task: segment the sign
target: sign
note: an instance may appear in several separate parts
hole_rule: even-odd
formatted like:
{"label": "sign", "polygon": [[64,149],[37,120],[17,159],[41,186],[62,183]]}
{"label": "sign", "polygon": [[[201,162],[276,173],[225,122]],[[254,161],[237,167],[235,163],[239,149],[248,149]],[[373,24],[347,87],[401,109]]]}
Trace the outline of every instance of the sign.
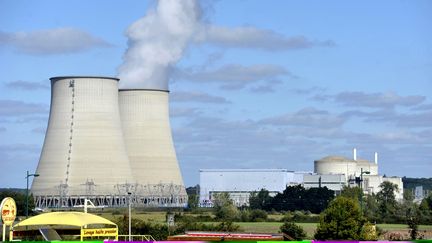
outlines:
{"label": "sign", "polygon": [[17,212],[16,205],[16,204],[13,198],[9,197],[5,197],[1,203],[0,209],[1,213],[1,217],[4,225],[11,226],[15,220]]}
{"label": "sign", "polygon": [[167,217],[167,222],[168,226],[173,227],[171,226],[175,226],[175,222],[174,221],[175,219],[174,214],[168,214]]}
{"label": "sign", "polygon": [[84,237],[88,237],[105,236],[116,236],[118,235],[117,228],[101,228],[99,229],[82,229],[82,236]]}

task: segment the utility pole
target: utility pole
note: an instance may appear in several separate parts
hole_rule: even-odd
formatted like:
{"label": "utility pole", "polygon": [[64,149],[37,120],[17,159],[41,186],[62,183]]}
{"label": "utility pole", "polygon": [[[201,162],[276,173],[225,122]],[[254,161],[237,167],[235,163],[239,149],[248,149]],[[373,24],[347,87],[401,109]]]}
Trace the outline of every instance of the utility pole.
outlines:
{"label": "utility pole", "polygon": [[27,171],[26,176],[26,183],[27,181],[26,192],[25,210],[26,220],[28,217],[28,193],[29,181],[29,177],[34,176],[32,177],[37,177],[40,175],[38,174],[29,174],[29,171]]}
{"label": "utility pole", "polygon": [[128,228],[129,238],[129,242],[132,241],[131,232],[131,194],[133,193],[129,192],[128,193],[128,216],[129,214],[128,219]]}
{"label": "utility pole", "polygon": [[363,171],[363,168],[361,168],[360,181],[361,196],[360,200],[361,206],[362,215],[363,213],[363,193],[364,195],[363,186],[363,174],[370,174],[370,171]]}

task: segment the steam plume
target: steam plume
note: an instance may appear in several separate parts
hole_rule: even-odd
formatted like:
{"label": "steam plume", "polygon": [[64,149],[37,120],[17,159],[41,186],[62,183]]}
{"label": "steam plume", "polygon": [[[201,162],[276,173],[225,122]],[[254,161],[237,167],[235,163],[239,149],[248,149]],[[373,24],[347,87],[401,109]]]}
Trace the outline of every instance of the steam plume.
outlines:
{"label": "steam plume", "polygon": [[179,61],[182,55],[195,32],[199,27],[201,12],[199,5],[196,0],[159,0],[155,8],[149,10],[145,16],[134,23],[127,29],[126,34],[128,38],[128,48],[124,56],[124,61],[119,69],[120,87],[125,88],[168,89],[169,72],[174,64]]}

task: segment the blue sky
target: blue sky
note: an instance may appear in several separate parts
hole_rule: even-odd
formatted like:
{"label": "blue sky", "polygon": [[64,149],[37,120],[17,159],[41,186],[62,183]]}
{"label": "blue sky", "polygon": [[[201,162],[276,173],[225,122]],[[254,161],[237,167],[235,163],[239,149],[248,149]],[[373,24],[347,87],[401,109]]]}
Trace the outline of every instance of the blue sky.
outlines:
{"label": "blue sky", "polygon": [[[171,122],[176,149],[185,184],[188,186],[198,184],[198,170],[202,168],[284,168],[292,170],[313,171],[313,160],[329,155],[340,155],[351,157],[352,148],[357,147],[359,157],[372,160],[374,151],[379,153],[380,174],[415,177],[431,177],[432,168],[432,1],[215,1],[190,2],[191,6],[168,7],[158,16],[159,2],[133,1],[35,1],[0,0],[0,9],[0,187],[25,187],[25,170],[35,171],[37,165],[48,119],[50,96],[49,78],[54,76],[75,75],[91,75],[133,77],[121,68],[132,62],[128,57],[135,47],[151,46],[161,42],[162,50],[180,50],[165,63],[158,76],[150,76],[152,80],[168,79],[171,98]],[[174,27],[182,33],[175,35],[171,31],[170,19],[153,27],[147,21],[142,25],[130,25],[153,14],[156,19],[171,11],[183,11],[189,22]],[[141,57],[143,72],[150,71],[155,59],[162,55],[153,54]],[[147,80],[138,79],[136,84],[121,79],[123,86],[146,85]],[[153,28],[150,37],[142,32],[143,27]],[[154,37],[153,43],[147,42]]]}

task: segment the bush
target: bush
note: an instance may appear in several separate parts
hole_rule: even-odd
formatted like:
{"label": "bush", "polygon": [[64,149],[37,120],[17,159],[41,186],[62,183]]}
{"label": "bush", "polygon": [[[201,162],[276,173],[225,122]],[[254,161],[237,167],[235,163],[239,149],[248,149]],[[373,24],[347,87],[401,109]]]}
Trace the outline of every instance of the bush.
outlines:
{"label": "bush", "polygon": [[295,223],[289,222],[285,222],[280,228],[280,232],[286,234],[287,236],[293,238],[289,240],[302,240],[307,237],[306,233],[301,226],[296,225]]}
{"label": "bush", "polygon": [[251,222],[263,222],[267,220],[268,216],[268,215],[264,210],[256,209],[250,211],[249,220]]}
{"label": "bush", "polygon": [[[4,198],[8,197],[12,197],[14,200],[16,204],[17,210],[17,216],[24,215],[25,215],[25,211],[26,197],[25,190],[19,189],[2,189],[2,191],[0,191],[0,203]],[[29,194],[28,197],[28,214],[30,215],[34,215],[36,214],[33,210],[35,207],[33,196]]]}
{"label": "bush", "polygon": [[315,238],[319,240],[359,240],[362,238],[361,233],[365,220],[362,215],[360,208],[357,201],[353,199],[344,197],[338,197],[332,201],[327,209],[325,209],[321,215],[319,224],[316,230]]}
{"label": "bush", "polygon": [[[132,234],[147,235],[153,236],[155,240],[161,241],[167,239],[169,232],[172,234],[181,234],[187,231],[227,231],[225,232],[240,231],[240,226],[235,224],[231,222],[223,222],[216,224],[206,224],[198,221],[192,216],[183,217],[177,222],[176,226],[168,228],[167,224],[157,224],[148,222],[138,219],[132,218],[131,223],[131,228]],[[116,218],[113,222],[117,224],[120,235],[124,235],[128,234],[128,215],[123,215],[125,216]]]}
{"label": "bush", "polygon": [[248,210],[242,210],[244,211],[240,211],[240,215],[239,220],[242,222],[249,222],[250,220],[250,211]]}
{"label": "bush", "polygon": [[125,212],[122,212],[125,210],[123,210],[116,209],[112,211],[112,215],[121,215]]}
{"label": "bush", "polygon": [[194,218],[189,216],[190,217],[184,218],[178,222],[174,230],[176,234],[183,233],[186,231],[214,231],[217,227],[217,225],[213,224],[205,224],[201,222],[196,221]]}
{"label": "bush", "polygon": [[319,215],[314,215],[307,211],[308,212],[297,211],[293,211],[295,212],[287,212],[284,216],[280,221],[282,222],[289,221],[299,222],[306,223],[315,223],[319,222]]}
{"label": "bush", "polygon": [[217,225],[216,226],[216,231],[228,232],[232,232],[237,231],[240,229],[240,226],[233,223],[233,222],[227,221],[229,222],[222,222]]}
{"label": "bush", "polygon": [[195,215],[197,216],[183,214],[181,213],[176,213],[174,217],[175,217],[175,222],[185,221],[189,221],[206,222],[213,222],[214,220],[214,218],[210,215]]}
{"label": "bush", "polygon": [[377,230],[375,225],[370,223],[366,223],[362,228],[361,235],[362,240],[369,241],[376,241],[378,238]]}
{"label": "bush", "polygon": [[214,206],[213,208],[216,219],[224,221],[233,221],[239,218],[240,214],[240,212],[237,208],[233,203],[233,202],[230,198],[228,193],[220,193],[214,195]]}
{"label": "bush", "polygon": [[406,238],[408,237],[404,234],[399,232],[391,232],[389,233],[388,233],[384,236],[385,240],[392,241],[400,241],[408,239]]}
{"label": "bush", "polygon": [[[164,224],[155,224],[149,223],[139,219],[136,219],[132,218],[131,221],[131,233],[137,235],[149,235],[153,236],[156,240],[166,240],[168,235],[168,226]],[[128,234],[128,217],[129,216],[125,215],[122,217],[116,218],[116,219],[112,221],[118,225],[119,235],[124,235]]]}

